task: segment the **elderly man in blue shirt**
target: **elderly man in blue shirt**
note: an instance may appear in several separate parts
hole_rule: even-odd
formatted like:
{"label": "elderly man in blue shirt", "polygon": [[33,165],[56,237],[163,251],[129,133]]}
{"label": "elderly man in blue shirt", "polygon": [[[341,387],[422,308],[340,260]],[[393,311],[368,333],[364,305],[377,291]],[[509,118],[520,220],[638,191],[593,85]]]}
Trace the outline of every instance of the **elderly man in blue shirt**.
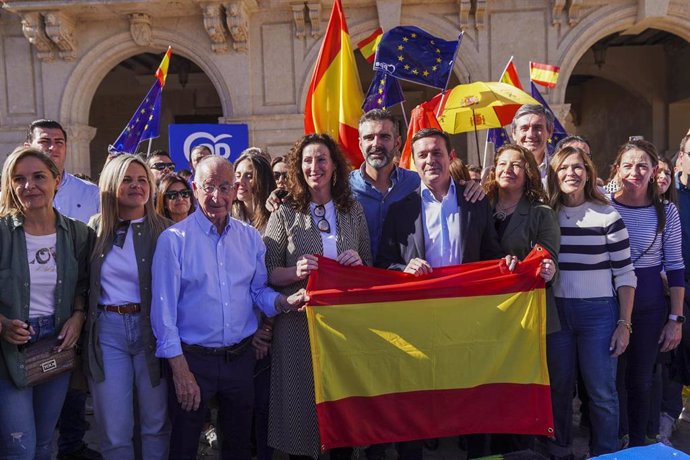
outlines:
{"label": "elderly man in blue shirt", "polygon": [[229,216],[235,193],[233,165],[220,156],[210,156],[201,160],[197,167],[193,187],[199,206],[196,212],[161,234],[153,260],[153,296],[151,322],[157,341],[156,356],[167,359],[171,373],[169,407],[172,423],[171,458],[194,459],[204,419],[205,405],[214,395],[218,396],[220,407],[218,416],[222,442],[222,458],[249,459],[253,393],[253,375],[255,356],[249,345],[258,325],[257,308],[270,318],[281,312],[300,308],[308,298],[303,289],[288,298],[267,287],[267,274],[264,262],[265,247],[256,229]]}

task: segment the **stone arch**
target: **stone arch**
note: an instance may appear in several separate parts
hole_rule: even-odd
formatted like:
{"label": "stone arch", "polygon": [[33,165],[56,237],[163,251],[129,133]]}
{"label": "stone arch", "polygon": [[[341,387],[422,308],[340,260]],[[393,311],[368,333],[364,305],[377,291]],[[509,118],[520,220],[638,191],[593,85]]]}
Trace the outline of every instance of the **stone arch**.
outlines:
{"label": "stone arch", "polygon": [[217,92],[221,101],[224,116],[230,116],[232,112],[232,98],[220,72],[213,62],[213,57],[208,53],[199,53],[199,50],[189,46],[187,41],[171,32],[161,32],[156,34],[151,46],[144,48],[137,45],[133,42],[129,33],[121,33],[108,38],[87,52],[79,61],[70,75],[62,96],[60,107],[60,119],[69,124],[84,125],[88,124],[91,102],[99,85],[108,72],[120,62],[134,55],[144,52],[163,52],[170,44],[173,48],[173,52],[182,56],[196,63],[201,68],[211,81]]}
{"label": "stone arch", "polygon": [[[568,81],[575,67],[582,57],[599,40],[609,35],[629,28],[634,25],[637,19],[637,5],[623,7],[615,5],[601,8],[586,16],[564,36],[558,46],[559,56],[558,60],[561,70],[559,80]],[[683,18],[679,16],[666,16],[651,19],[646,23],[646,27],[652,27],[672,33],[690,42],[690,18]],[[553,99],[554,103],[559,104],[564,102],[567,85],[560,84],[554,89]],[[617,81],[616,83],[623,85],[623,83]]]}

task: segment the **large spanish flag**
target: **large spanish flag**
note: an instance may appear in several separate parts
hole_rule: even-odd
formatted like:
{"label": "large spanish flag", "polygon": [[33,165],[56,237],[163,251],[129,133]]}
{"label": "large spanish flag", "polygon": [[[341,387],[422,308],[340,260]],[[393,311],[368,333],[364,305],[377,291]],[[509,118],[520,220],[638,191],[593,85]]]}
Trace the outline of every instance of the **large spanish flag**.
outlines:
{"label": "large spanish flag", "polygon": [[311,273],[308,290],[311,297],[307,310],[313,365],[317,416],[323,449],[476,433],[512,433],[550,435],[553,427],[545,345],[545,294],[543,281],[538,275],[541,260],[549,255],[538,246],[511,274],[502,259],[435,269],[432,274],[419,277],[367,267],[344,267],[329,259],[319,258],[319,270]]}
{"label": "large spanish flag", "polygon": [[358,167],[363,160],[358,143],[358,121],[362,114],[363,93],[345,18],[340,0],[335,0],[330,18],[312,77],[305,103],[305,134],[316,133],[326,133],[339,142],[353,166]]}

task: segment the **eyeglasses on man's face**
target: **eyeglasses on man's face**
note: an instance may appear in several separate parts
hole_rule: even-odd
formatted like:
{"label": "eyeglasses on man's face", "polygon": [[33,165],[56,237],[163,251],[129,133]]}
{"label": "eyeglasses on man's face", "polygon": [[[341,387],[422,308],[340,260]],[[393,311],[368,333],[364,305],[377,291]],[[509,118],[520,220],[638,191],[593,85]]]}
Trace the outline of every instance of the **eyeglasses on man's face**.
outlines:
{"label": "eyeglasses on man's face", "polygon": [[160,162],[152,165],[151,168],[155,170],[160,171],[168,169],[170,170],[174,170],[175,164],[173,163],[168,163]]}
{"label": "eyeglasses on man's face", "polygon": [[222,195],[228,195],[237,188],[237,184],[233,183],[224,183],[217,186],[213,184],[202,184],[201,188],[205,194],[209,194],[210,195],[217,191]]}

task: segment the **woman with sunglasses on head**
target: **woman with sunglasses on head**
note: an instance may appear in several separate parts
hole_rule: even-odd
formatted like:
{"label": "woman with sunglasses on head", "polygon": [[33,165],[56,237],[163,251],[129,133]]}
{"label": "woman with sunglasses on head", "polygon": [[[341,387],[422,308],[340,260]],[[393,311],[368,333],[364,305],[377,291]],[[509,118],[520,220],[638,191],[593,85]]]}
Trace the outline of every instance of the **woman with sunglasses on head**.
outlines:
{"label": "woman with sunglasses on head", "polygon": [[157,213],[171,220],[176,223],[182,220],[192,213],[195,209],[193,193],[186,180],[176,174],[171,174],[163,177],[159,183],[156,201],[156,209]]}
{"label": "woman with sunglasses on head", "polygon": [[[677,208],[673,203],[661,201],[655,176],[659,163],[659,156],[654,145],[645,140],[633,139],[622,145],[619,149],[614,165],[621,187],[612,196],[612,203],[623,219],[630,235],[631,255],[639,285],[645,288],[636,290],[632,318],[632,334],[629,346],[619,366],[618,380],[621,410],[621,435],[629,434],[629,446],[640,446],[645,444],[647,422],[649,418],[653,368],[659,351],[666,352],[675,349],[680,342],[682,333],[684,286],[684,265],[682,255],[682,237],[680,220]],[[665,297],[665,291],[661,275],[662,270],[666,272],[670,294],[670,309]]]}
{"label": "woman with sunglasses on head", "polygon": [[[371,265],[369,234],[361,205],[352,198],[348,179],[350,166],[332,138],[324,134],[311,134],[303,137],[295,144],[286,159],[288,170],[288,188],[293,201],[282,205],[271,215],[264,238],[267,247],[266,262],[270,283],[286,295],[305,287],[310,273],[318,269],[317,254],[333,259],[344,265]],[[277,316],[274,322],[272,351],[271,402],[269,421],[269,445],[289,454],[291,458],[317,458],[320,452],[320,441],[317,423],[309,337],[305,312],[297,312]],[[331,450],[330,459],[351,458],[351,448]]]}
{"label": "woman with sunglasses on head", "polygon": [[[151,263],[158,236],[171,222],[155,212],[151,197],[154,186],[154,178],[146,163],[137,156],[123,154],[111,160],[104,168],[99,181],[101,213],[93,217],[89,224],[96,232],[96,243],[91,259],[91,276],[84,356],[84,364],[93,400],[94,414],[100,437],[100,451],[105,459],[122,460],[138,458],[151,459],[167,459],[170,436],[170,426],[167,410],[167,386],[163,380],[161,361],[154,355],[156,342],[150,322],[151,290]],[[136,455],[133,440],[135,426],[140,429],[141,439],[141,452]],[[135,425],[134,396],[137,396],[139,425]]]}
{"label": "woman with sunglasses on head", "polygon": [[279,156],[274,158],[271,162],[271,166],[276,184],[278,189],[287,191],[287,187],[288,169],[287,165],[283,156]]}
{"label": "woman with sunglasses on head", "polygon": [[75,346],[80,336],[85,319],[86,298],[88,287],[88,261],[92,240],[92,233],[83,223],[63,217],[53,207],[53,200],[61,178],[59,170],[51,158],[39,150],[29,147],[21,147],[12,152],[5,161],[2,174],[2,194],[0,198],[0,337],[0,458],[50,460],[55,428],[68,390],[71,372],[62,373],[45,382],[29,387],[26,362],[30,346],[42,339],[56,338],[60,349],[69,349]]}

